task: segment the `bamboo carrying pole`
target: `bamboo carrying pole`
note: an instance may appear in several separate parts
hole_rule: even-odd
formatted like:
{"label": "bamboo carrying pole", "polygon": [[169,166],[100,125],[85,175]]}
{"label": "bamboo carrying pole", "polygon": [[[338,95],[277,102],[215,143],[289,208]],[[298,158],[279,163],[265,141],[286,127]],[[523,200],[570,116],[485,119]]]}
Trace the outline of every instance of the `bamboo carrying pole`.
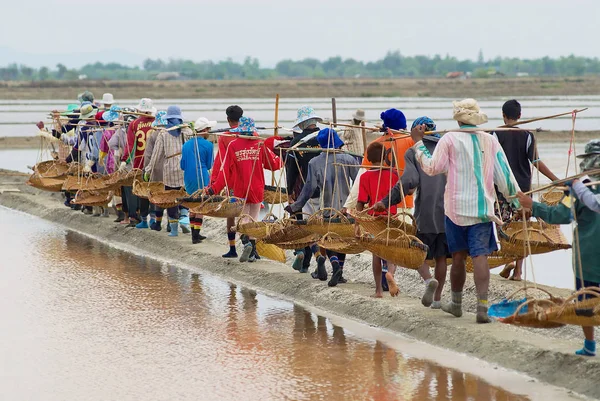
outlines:
{"label": "bamboo carrying pole", "polygon": [[361,126],[362,126],[361,130],[361,134],[363,143],[363,148],[366,152],[367,146],[367,138],[366,134],[365,121],[361,121]]}
{"label": "bamboo carrying pole", "polygon": [[508,128],[513,127],[517,125],[527,124],[530,123],[559,117],[563,116],[570,115],[573,113],[577,114],[578,113],[588,110],[588,108],[584,108],[582,109],[574,110],[569,112],[561,113],[549,116],[543,117],[533,118],[528,120],[518,121],[517,123],[513,124],[508,124],[498,127],[501,128]]}
{"label": "bamboo carrying pole", "polygon": [[[600,168],[586,171],[566,178],[558,180],[546,185],[537,188],[523,193],[525,195],[527,195],[549,189],[565,183],[587,175],[600,175]],[[516,195],[510,197],[507,199],[513,199],[517,197]]]}

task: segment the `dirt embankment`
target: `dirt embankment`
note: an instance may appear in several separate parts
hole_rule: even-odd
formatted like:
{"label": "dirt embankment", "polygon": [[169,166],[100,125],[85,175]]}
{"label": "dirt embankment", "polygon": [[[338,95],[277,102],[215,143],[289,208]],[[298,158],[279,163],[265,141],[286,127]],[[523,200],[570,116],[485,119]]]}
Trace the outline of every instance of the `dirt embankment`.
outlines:
{"label": "dirt embankment", "polygon": [[[582,344],[579,329],[574,327],[548,331],[524,329],[502,324],[477,325],[474,321],[475,293],[472,277],[468,277],[465,289],[465,315],[458,319],[439,311],[422,307],[419,300],[424,287],[416,272],[402,269],[397,273],[401,294],[398,298],[373,299],[368,296],[373,292],[369,255],[353,255],[347,259],[345,275],[351,282],[331,289],[325,283],[313,280],[306,274],[299,274],[286,265],[268,261],[246,264],[220,258],[225,248],[223,220],[207,218],[203,232],[212,240],[200,245],[192,245],[189,236],[180,235],[178,239],[167,238],[164,232],[159,233],[116,225],[109,219],[94,218],[66,208],[62,205],[61,195],[42,192],[23,185],[16,185],[22,192],[0,194],[0,205],[22,211],[66,226],[112,244],[120,245],[181,264],[194,266],[232,281],[336,314],[410,336],[419,340],[456,351],[522,372],[540,380],[592,397],[600,397],[600,390],[595,379],[600,372],[600,359],[577,357],[572,352]],[[489,301],[495,302],[519,288],[520,284],[492,277]],[[3,182],[23,182],[23,177],[11,176],[4,172],[0,177],[0,188]],[[570,291],[548,288],[554,295],[565,296]]]}
{"label": "dirt embankment", "polygon": [[319,79],[240,80],[166,81],[46,81],[28,82],[16,81],[0,82],[0,99],[14,100],[39,99],[65,99],[65,93],[79,93],[86,89],[96,93],[110,92],[118,93],[119,97],[132,99],[144,97],[159,98],[272,98],[278,93],[284,98],[313,97],[448,97],[453,98],[499,96],[554,96],[577,95],[597,95],[600,91],[600,76],[586,76],[584,77],[546,77],[500,78],[456,80],[442,78],[354,79]]}

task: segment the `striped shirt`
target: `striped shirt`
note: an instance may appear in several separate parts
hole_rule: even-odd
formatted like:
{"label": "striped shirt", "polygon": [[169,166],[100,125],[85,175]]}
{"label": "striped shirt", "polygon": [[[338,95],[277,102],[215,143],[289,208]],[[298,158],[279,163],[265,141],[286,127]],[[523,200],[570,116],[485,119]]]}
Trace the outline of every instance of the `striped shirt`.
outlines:
{"label": "striped shirt", "polygon": [[180,135],[176,136],[172,135],[165,129],[161,129],[157,132],[157,136],[150,161],[148,166],[146,166],[145,171],[149,172],[154,170],[155,163],[163,163],[163,184],[172,188],[179,188],[184,186],[183,172],[180,167],[182,147],[184,140],[184,135],[191,135],[190,128],[182,128]]}
{"label": "striped shirt", "polygon": [[[449,132],[442,137],[432,155],[420,141],[414,145],[415,155],[425,173],[431,176],[444,173],[448,174],[444,197],[445,214],[451,221],[460,226],[468,226],[480,223],[492,221],[502,225],[501,221],[494,213],[495,194],[494,183],[499,191],[507,198],[516,194],[520,189],[510,168],[505,154],[497,139],[493,136],[482,132],[471,133],[461,132]],[[520,207],[515,198],[513,203],[516,207]]]}

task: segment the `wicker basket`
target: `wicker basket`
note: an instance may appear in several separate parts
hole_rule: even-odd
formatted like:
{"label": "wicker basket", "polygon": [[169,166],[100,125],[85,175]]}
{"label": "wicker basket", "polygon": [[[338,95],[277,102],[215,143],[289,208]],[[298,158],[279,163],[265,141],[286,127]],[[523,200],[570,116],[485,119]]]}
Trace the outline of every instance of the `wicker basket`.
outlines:
{"label": "wicker basket", "polygon": [[302,249],[315,243],[320,239],[320,236],[316,234],[311,234],[308,236],[294,241],[284,242],[273,244],[280,248],[290,250]]}
{"label": "wicker basket", "polygon": [[261,241],[257,241],[256,246],[257,253],[262,257],[279,262],[284,263],[286,262],[286,258],[284,250],[272,244],[267,244]]}
{"label": "wicker basket", "polygon": [[564,196],[564,192],[556,190],[551,190],[541,194],[540,199],[541,202],[550,206],[558,205]]}
{"label": "wicker basket", "polygon": [[[537,328],[555,328],[564,326],[564,324],[549,321],[546,319],[540,319],[539,317],[542,312],[547,309],[561,305],[564,301],[560,298],[555,297],[547,291],[539,287],[534,290],[545,293],[548,297],[547,299],[533,298],[528,297],[526,301],[517,307],[515,311],[512,315],[505,318],[498,318],[500,322],[524,327]],[[515,295],[528,289],[524,287],[519,289],[507,297],[507,299],[515,299]],[[527,306],[527,311],[522,310]]]}
{"label": "wicker basket", "polygon": [[163,186],[164,189],[155,191],[151,189],[148,194],[148,199],[150,202],[158,207],[165,209],[171,208],[179,205],[178,199],[186,195],[185,189],[182,188],[178,190],[165,190]]}
{"label": "wicker basket", "polygon": [[71,162],[69,165],[69,170],[68,168],[67,174],[81,174],[82,170],[83,167],[77,162]]}
{"label": "wicker basket", "polygon": [[279,204],[288,202],[287,190],[286,188],[270,186],[264,185],[264,202],[271,204]]}
{"label": "wicker basket", "polygon": [[[563,304],[552,307],[539,312],[537,317],[540,320],[548,321],[556,323],[583,326],[596,326],[600,325],[600,287],[587,287],[579,290],[570,296]],[[588,295],[592,297],[579,301],[577,297],[581,295]]]}
{"label": "wicker basket", "polygon": [[502,253],[523,257],[528,256],[527,247],[527,236],[529,240],[532,254],[539,254],[572,248],[560,230],[560,226],[550,225],[540,220],[536,222],[527,221],[527,231],[523,227],[523,222],[511,222],[504,225],[498,229],[498,235],[501,247]]}
{"label": "wicker basket", "polygon": [[426,258],[428,248],[416,237],[409,235],[398,229],[385,229],[375,237],[367,236],[361,236],[360,241],[367,250],[391,263],[404,267],[412,269],[417,269],[422,265]]}
{"label": "wicker basket", "polygon": [[157,191],[164,190],[164,184],[161,182],[144,182],[137,179],[133,181],[133,186],[132,190],[133,194],[140,198],[147,199],[149,195],[149,191]]}
{"label": "wicker basket", "polygon": [[203,202],[191,209],[192,212],[207,216],[223,218],[232,218],[239,217],[242,213],[244,205],[243,199],[234,197],[210,196]]}
{"label": "wicker basket", "polygon": [[118,187],[128,187],[133,186],[133,182],[137,179],[142,179],[143,174],[142,170],[138,169],[132,169],[131,171],[123,172],[117,171],[109,175],[106,184],[107,189],[114,189]]}
{"label": "wicker basket", "polygon": [[106,183],[109,177],[98,174],[91,174],[86,176],[78,175],[67,175],[62,188],[64,191],[75,192],[79,190],[98,191],[104,191],[108,190]]}
{"label": "wicker basket", "polygon": [[28,185],[41,190],[52,192],[58,192],[62,191],[63,186],[65,179],[63,178],[49,178],[40,176],[37,172],[34,172],[29,178],[26,183]]}
{"label": "wicker basket", "polygon": [[107,206],[113,198],[113,192],[109,191],[101,191],[79,190],[76,194],[74,198],[71,203],[79,205],[88,206]]}
{"label": "wicker basket", "polygon": [[251,216],[246,214],[242,214],[238,219],[236,226],[235,231],[242,234],[245,234],[252,238],[261,239],[265,237],[269,234],[271,228],[275,223],[277,219],[273,214],[267,214],[262,221],[255,221]]}
{"label": "wicker basket", "polygon": [[[333,232],[344,238],[355,238],[355,222],[354,218],[348,218],[339,211],[332,208],[323,208],[310,216],[306,221],[306,229],[311,232],[322,236],[330,232]],[[329,213],[329,217],[325,217],[325,213]]]}
{"label": "wicker basket", "polygon": [[199,189],[199,190],[190,195],[184,197],[179,199],[180,204],[190,209],[196,208],[198,206],[202,203],[212,198],[208,195],[203,195],[204,189]]}
{"label": "wicker basket", "polygon": [[[500,251],[495,251],[490,254],[487,258],[489,267],[491,269],[513,262],[518,259],[513,255],[507,254],[499,250]],[[471,257],[467,257],[465,265],[467,273],[472,273],[474,270],[473,262]]]}
{"label": "wicker basket", "polygon": [[336,233],[330,232],[323,236],[317,243],[319,247],[336,252],[346,254],[358,254],[364,252],[366,249],[363,243],[357,239],[343,238]]}
{"label": "wicker basket", "polygon": [[47,178],[62,178],[68,173],[70,165],[63,161],[53,160],[49,160],[43,162],[37,163],[34,168],[34,171],[38,173],[41,176]]}
{"label": "wicker basket", "polygon": [[[401,212],[393,216],[388,219],[388,216],[373,216],[369,215],[367,210],[364,211],[352,213],[358,224],[366,231],[371,234],[376,235],[384,230],[388,228],[394,228],[399,229],[410,235],[415,235],[417,230],[414,218],[411,214],[405,212]],[[412,220],[412,224],[407,224],[402,217],[407,216]]]}
{"label": "wicker basket", "polygon": [[[288,219],[281,219],[274,223],[270,230],[269,234],[263,238],[264,243],[276,244],[291,243],[302,240],[306,241],[310,238],[316,238],[318,240],[321,236],[310,232],[306,229],[306,225],[297,224],[297,220],[286,218]],[[313,244],[316,240],[312,242]]]}

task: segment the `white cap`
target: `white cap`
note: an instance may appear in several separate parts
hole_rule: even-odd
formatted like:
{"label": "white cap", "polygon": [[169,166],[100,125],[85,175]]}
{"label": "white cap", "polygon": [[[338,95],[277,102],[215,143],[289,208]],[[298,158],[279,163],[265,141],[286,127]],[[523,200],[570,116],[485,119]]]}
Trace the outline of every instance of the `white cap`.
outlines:
{"label": "white cap", "polygon": [[217,125],[217,121],[210,121],[206,118],[205,117],[201,117],[196,120],[196,121],[194,125],[194,129],[197,131],[201,131],[207,128],[213,128]]}

